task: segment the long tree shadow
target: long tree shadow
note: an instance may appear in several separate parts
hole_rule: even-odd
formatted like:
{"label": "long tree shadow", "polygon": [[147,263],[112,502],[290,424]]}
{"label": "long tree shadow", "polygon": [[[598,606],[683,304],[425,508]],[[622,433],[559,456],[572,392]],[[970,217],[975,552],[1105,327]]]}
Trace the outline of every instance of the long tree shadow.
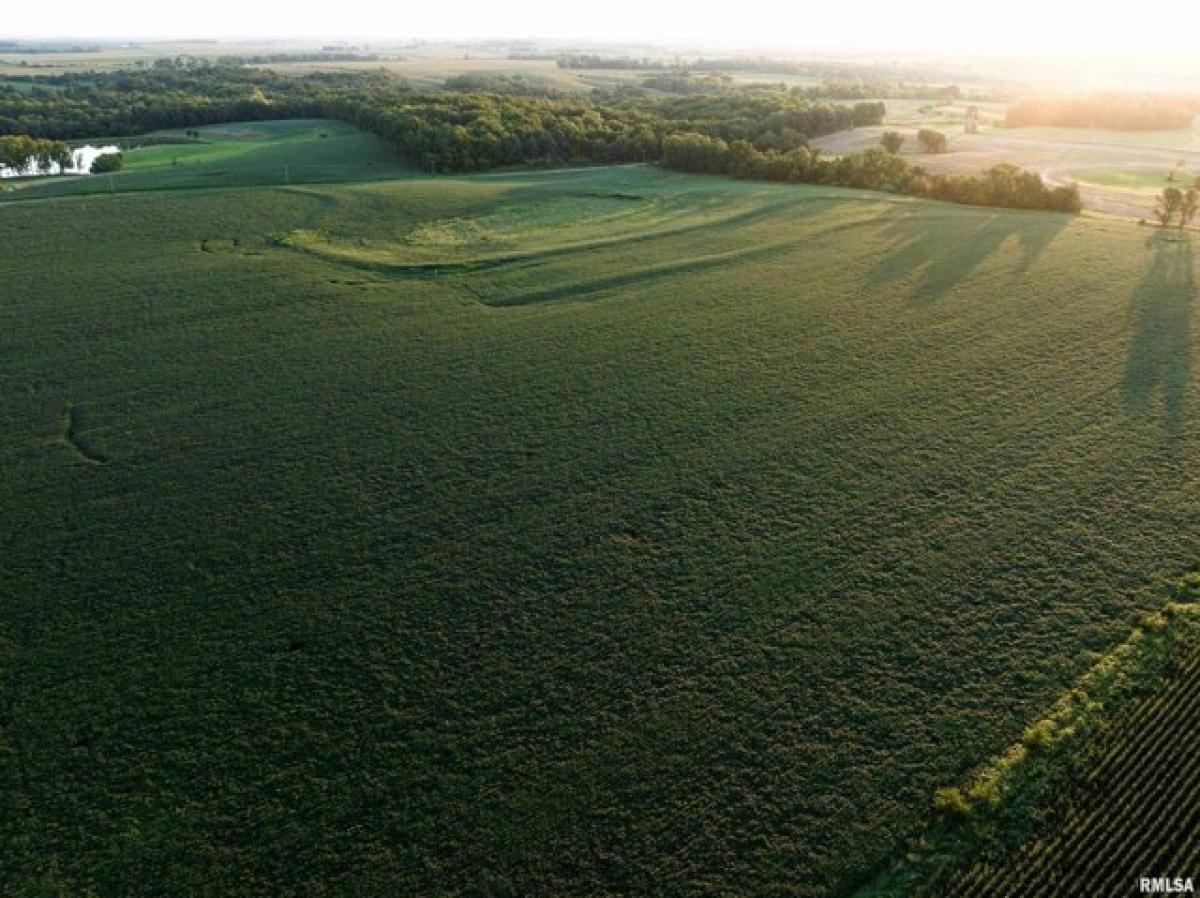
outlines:
{"label": "long tree shadow", "polygon": [[1190,237],[1174,240],[1156,234],[1149,243],[1154,249],[1154,256],[1148,272],[1133,294],[1130,306],[1137,320],[1127,359],[1125,382],[1126,399],[1131,408],[1144,412],[1152,407],[1160,392],[1163,404],[1167,434],[1177,435],[1182,427],[1186,394],[1190,378],[1191,348],[1190,323],[1196,291],[1193,248]]}
{"label": "long tree shadow", "polygon": [[869,281],[873,288],[884,287],[918,273],[909,293],[909,299],[922,303],[932,302],[952,290],[1011,238],[1015,236],[1019,242],[1021,257],[1017,270],[1023,272],[1029,269],[1069,221],[1068,216],[1052,214],[1023,215],[1000,212],[978,215],[973,221],[962,216],[961,210],[955,210],[956,214],[942,222],[927,215],[908,213],[898,216],[886,227],[884,234],[893,241],[893,250],[878,266]]}

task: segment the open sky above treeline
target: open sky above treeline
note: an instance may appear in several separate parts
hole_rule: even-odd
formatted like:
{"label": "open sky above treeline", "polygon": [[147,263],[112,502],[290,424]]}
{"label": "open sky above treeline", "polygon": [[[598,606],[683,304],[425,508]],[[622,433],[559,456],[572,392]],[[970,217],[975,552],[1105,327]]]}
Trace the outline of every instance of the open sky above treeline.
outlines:
{"label": "open sky above treeline", "polygon": [[1192,20],[1192,0],[1163,0],[1150,10],[1114,0],[1007,0],[1003,3],[964,3],[959,0],[860,0],[851,12],[837,4],[781,4],[772,0],[749,0],[734,7],[675,2],[648,4],[634,0],[613,0],[600,6],[531,0],[503,4],[474,0],[452,5],[391,3],[384,0],[344,0],[334,12],[324,6],[275,1],[249,4],[236,0],[211,0],[200,9],[148,0],[118,0],[104,5],[85,0],[65,0],[50,13],[36,4],[18,4],[5,12],[4,33],[17,38],[345,38],[446,40],[512,38],[647,42],[702,48],[833,50],[900,53],[921,52],[1125,60],[1182,64],[1194,59],[1195,29],[1177,26]]}

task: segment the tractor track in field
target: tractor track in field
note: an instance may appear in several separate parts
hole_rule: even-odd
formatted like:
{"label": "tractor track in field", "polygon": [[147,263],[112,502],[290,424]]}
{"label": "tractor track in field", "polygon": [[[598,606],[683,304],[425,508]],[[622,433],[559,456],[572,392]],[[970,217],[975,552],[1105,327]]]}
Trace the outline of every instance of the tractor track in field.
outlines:
{"label": "tractor track in field", "polygon": [[82,460],[90,464],[100,465],[107,464],[109,460],[106,454],[96,449],[84,435],[84,412],[81,406],[72,404],[68,409],[65,418],[64,439],[75,451]]}

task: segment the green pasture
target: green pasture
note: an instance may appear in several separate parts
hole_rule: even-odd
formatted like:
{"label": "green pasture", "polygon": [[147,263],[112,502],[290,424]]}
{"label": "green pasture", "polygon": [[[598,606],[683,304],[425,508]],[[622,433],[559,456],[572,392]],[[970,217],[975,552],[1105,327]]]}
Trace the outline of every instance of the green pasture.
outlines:
{"label": "green pasture", "polygon": [[[1085,169],[1070,173],[1071,177],[1083,184],[1090,184],[1143,194],[1158,194],[1166,187],[1172,184],[1184,189],[1193,181],[1194,175],[1185,169],[1177,171],[1169,167],[1157,168],[1107,169]],[[1174,171],[1174,179],[1170,178]]]}
{"label": "green pasture", "polygon": [[[1195,563],[1200,529],[1194,246],[1123,222],[945,205],[865,192],[670,175],[646,166],[433,179],[408,174],[373,141],[323,122],[202,132],[203,143],[133,150],[113,194],[56,196],[89,179],[26,188],[0,210],[5,259],[0,325],[0,866],[10,895],[847,895],[927,822],[931,795],[1008,746],[1054,697],[1160,599],[1160,580]],[[300,159],[360,167],[346,183],[283,184],[271,173]]]}
{"label": "green pasture", "polygon": [[[123,138],[125,169],[111,176],[38,178],[21,181],[5,198],[11,199],[152,190],[202,189],[404,177],[414,174],[384,141],[341,122],[324,120],[291,120],[254,122],[154,132],[145,136],[143,147],[137,138]],[[189,129],[199,132],[199,139],[186,136]]]}

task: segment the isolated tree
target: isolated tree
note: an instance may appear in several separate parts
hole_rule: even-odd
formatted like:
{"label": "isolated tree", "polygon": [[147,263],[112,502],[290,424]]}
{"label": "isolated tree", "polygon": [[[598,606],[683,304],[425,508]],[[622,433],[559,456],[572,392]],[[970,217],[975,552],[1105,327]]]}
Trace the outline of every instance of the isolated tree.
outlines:
{"label": "isolated tree", "polygon": [[1191,185],[1183,194],[1179,209],[1179,227],[1182,231],[1193,221],[1200,210],[1200,188],[1194,180]]}
{"label": "isolated tree", "polygon": [[919,145],[924,152],[932,154],[937,154],[946,152],[948,144],[945,133],[931,129],[923,128],[919,130],[917,137]]}
{"label": "isolated tree", "polygon": [[107,153],[97,157],[92,163],[90,170],[92,174],[101,174],[119,171],[123,166],[123,158],[121,153]]}
{"label": "isolated tree", "polygon": [[882,134],[880,143],[886,151],[892,154],[898,154],[905,141],[905,137],[900,132],[894,131],[886,131]]}
{"label": "isolated tree", "polygon": [[1185,199],[1184,192],[1174,186],[1167,186],[1159,197],[1155,209],[1155,215],[1163,228],[1170,227],[1176,218],[1181,213]]}

